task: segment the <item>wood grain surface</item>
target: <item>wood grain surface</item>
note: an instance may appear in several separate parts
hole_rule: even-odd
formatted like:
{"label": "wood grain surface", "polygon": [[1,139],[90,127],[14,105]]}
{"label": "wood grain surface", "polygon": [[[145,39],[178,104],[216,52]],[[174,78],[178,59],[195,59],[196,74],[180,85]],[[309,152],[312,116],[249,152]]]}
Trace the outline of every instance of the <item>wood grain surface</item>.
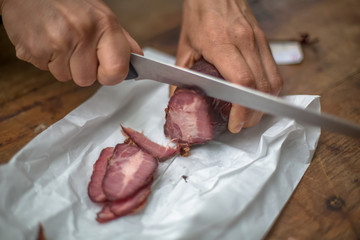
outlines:
{"label": "wood grain surface", "polygon": [[[281,94],[305,94],[320,95],[322,110],[345,118],[360,124],[360,0],[287,0],[269,1],[253,0],[249,2],[255,15],[269,40],[288,40],[292,39],[303,40],[304,60],[300,65],[279,66],[285,84]],[[360,239],[360,140],[327,132],[322,132],[314,158],[301,181],[271,229],[264,239]],[[0,30],[0,163],[7,163],[13,155],[43,130],[63,117],[95,93],[99,86],[97,83],[90,87],[81,88],[71,82],[63,83],[58,82],[47,72],[39,70],[29,64],[16,59],[14,49],[1,25]],[[143,47],[150,46],[175,56],[180,29],[182,0],[157,0],[151,1],[141,0],[123,1],[107,0],[109,4],[129,32]]]}

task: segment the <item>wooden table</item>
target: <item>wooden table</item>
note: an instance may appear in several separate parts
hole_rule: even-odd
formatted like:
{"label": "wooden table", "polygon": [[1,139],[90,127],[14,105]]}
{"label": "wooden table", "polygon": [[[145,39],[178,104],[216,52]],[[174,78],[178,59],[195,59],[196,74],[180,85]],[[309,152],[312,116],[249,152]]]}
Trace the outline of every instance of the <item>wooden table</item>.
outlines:
{"label": "wooden table", "polygon": [[[360,0],[290,0],[268,1],[252,0],[250,4],[260,24],[270,40],[300,39],[300,33],[309,34],[309,40],[303,46],[305,58],[302,64],[289,66],[280,66],[281,73],[285,81],[285,85],[281,94],[315,94],[321,96],[322,110],[360,123]],[[265,239],[360,239],[360,140],[323,131],[313,160],[300,183],[268,234]],[[58,83],[48,72],[40,71],[29,64],[16,59],[14,49],[6,36],[3,26],[0,30],[0,163],[7,163],[13,155],[38,134],[52,124],[59,120],[92,95],[99,88],[98,84],[82,89],[72,83]],[[181,0],[160,0],[148,1],[144,0],[122,1],[113,0],[109,4],[119,16],[121,22],[142,46],[150,46],[166,52],[175,55],[181,20]]]}

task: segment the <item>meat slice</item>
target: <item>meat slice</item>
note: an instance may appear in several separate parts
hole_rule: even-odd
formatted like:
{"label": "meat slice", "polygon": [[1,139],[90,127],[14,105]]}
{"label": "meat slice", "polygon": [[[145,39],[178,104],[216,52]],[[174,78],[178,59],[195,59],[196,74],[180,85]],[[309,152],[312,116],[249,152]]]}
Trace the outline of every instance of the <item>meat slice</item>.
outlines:
{"label": "meat slice", "polygon": [[144,151],[150,154],[156,158],[161,162],[162,162],[166,160],[179,153],[179,147],[175,148],[173,148],[169,146],[163,146],[156,143],[147,138],[145,135],[130,128],[125,128],[127,127],[122,126],[123,131],[130,139],[133,142]]}
{"label": "meat slice", "polygon": [[93,172],[91,178],[91,179],[88,185],[88,194],[91,200],[95,202],[103,202],[107,199],[106,198],[105,194],[102,188],[102,183],[106,172],[108,161],[112,156],[114,151],[114,147],[107,147],[101,151],[100,155],[98,159],[95,163],[93,167]]}
{"label": "meat slice", "polygon": [[103,223],[116,219],[117,217],[111,210],[109,205],[107,204],[105,204],[102,209],[97,215],[97,216],[96,220],[101,223]]}
{"label": "meat slice", "polygon": [[115,148],[113,156],[108,162],[108,166],[103,180],[102,187],[107,199],[113,201],[117,201],[129,198],[150,181],[158,165],[157,160],[151,155],[141,150],[139,147],[128,144],[118,144]]}
{"label": "meat slice", "polygon": [[148,184],[141,189],[136,192],[132,197],[119,201],[115,201],[106,203],[98,214],[96,220],[101,223],[107,222],[120,217],[134,213],[142,209],[145,205],[147,198],[150,194],[151,192],[151,188],[152,182],[151,180]]}
{"label": "meat slice", "polygon": [[151,186],[153,181],[150,181],[148,184],[141,189],[134,195],[130,198],[120,201],[111,202],[109,205],[110,206],[110,210],[118,217],[119,217],[133,213],[140,210],[145,204],[147,198],[151,192]]}
{"label": "meat slice", "polygon": [[[201,144],[213,139],[226,130],[231,107],[231,103],[206,96],[200,89],[193,88],[178,88],[170,99],[166,111],[166,121],[164,127],[164,131],[165,135],[174,141],[179,143],[188,145]],[[191,69],[202,73],[211,75],[222,79],[222,77],[215,67],[207,62],[203,58],[202,60],[197,61]]]}

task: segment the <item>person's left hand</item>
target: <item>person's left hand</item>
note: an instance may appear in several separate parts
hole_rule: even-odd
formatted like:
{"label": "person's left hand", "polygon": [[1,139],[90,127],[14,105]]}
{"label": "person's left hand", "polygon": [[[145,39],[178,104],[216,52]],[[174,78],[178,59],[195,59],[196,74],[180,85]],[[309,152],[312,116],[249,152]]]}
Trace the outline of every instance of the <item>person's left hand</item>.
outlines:
{"label": "person's left hand", "polygon": [[[282,86],[282,81],[277,68],[264,33],[260,28],[249,7],[245,0],[184,0],[182,29],[179,42],[176,63],[179,66],[189,68],[201,57],[215,66],[224,78],[228,81],[259,90],[263,92],[278,95]],[[263,114],[259,112],[245,108],[239,105],[233,104],[230,114],[228,126],[229,131],[236,133],[240,131],[243,127],[248,127],[256,125],[260,120]],[[175,90],[172,86],[170,95]]]}

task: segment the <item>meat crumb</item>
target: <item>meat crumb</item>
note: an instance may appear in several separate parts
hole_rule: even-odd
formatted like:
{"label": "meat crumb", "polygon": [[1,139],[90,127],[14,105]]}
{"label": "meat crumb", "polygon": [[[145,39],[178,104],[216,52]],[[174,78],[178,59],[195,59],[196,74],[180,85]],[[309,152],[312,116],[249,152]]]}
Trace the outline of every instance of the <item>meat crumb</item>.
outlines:
{"label": "meat crumb", "polygon": [[39,227],[37,240],[46,240],[45,233],[44,235],[44,230],[42,225],[40,222]]}
{"label": "meat crumb", "polygon": [[188,176],[184,175],[182,177],[187,184],[187,180]]}
{"label": "meat crumb", "polygon": [[184,157],[188,157],[190,154],[190,147],[189,145],[185,145],[181,147],[180,150],[180,155]]}

